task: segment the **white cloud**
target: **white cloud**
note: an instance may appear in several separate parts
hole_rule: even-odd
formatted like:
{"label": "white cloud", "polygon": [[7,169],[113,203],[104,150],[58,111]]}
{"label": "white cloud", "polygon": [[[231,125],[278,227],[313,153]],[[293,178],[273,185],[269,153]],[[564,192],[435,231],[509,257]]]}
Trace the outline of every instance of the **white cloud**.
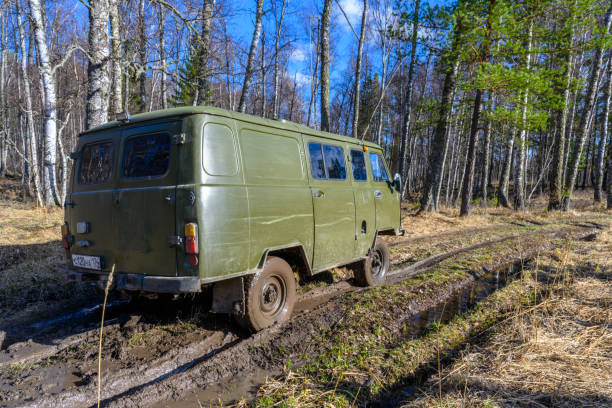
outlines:
{"label": "white cloud", "polygon": [[290,60],[294,62],[302,62],[306,60],[307,59],[307,55],[305,50],[301,46],[297,46],[299,47],[294,48],[291,53]]}
{"label": "white cloud", "polygon": [[312,78],[310,75],[306,75],[299,72],[295,73],[295,79],[298,85],[305,86],[310,86]]}
{"label": "white cloud", "polygon": [[[342,9],[348,18],[355,31],[360,23],[363,5],[362,1],[356,0],[340,0],[340,5]],[[349,26],[344,15],[343,15],[341,10],[338,10],[339,14],[338,16],[340,23],[346,30],[350,30]]]}

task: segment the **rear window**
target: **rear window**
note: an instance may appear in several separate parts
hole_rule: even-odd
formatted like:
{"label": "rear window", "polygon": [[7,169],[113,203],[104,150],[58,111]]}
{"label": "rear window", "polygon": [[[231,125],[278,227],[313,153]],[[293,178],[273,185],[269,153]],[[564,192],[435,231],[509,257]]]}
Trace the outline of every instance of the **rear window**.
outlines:
{"label": "rear window", "polygon": [[151,134],[132,137],[126,140],[124,145],[123,168],[123,176],[128,178],[154,177],[163,175],[168,171],[171,143],[171,139],[169,133],[161,133],[157,134]]}
{"label": "rear window", "polygon": [[327,179],[344,180],[346,177],[346,170],[343,150],[341,147],[337,146],[315,143],[309,143],[308,145],[310,157],[312,177],[316,179]]}
{"label": "rear window", "polygon": [[372,177],[375,182],[384,182],[389,181],[389,179],[385,166],[384,162],[382,158],[379,154],[375,153],[369,153],[369,157],[372,171]]}
{"label": "rear window", "polygon": [[107,182],[111,179],[114,160],[114,150],[112,141],[104,141],[98,143],[88,144],[83,147],[81,157],[81,162],[79,174],[79,184],[102,184]]}

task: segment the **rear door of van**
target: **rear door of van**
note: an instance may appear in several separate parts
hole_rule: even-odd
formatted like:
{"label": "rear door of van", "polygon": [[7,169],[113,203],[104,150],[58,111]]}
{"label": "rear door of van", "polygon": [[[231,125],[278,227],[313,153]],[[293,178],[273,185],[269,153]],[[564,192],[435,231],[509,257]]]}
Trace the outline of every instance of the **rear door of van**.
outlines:
{"label": "rear door of van", "polygon": [[119,161],[116,187],[112,195],[112,207],[115,215],[114,242],[116,255],[117,271],[124,273],[137,273],[164,276],[177,276],[177,249],[180,245],[177,236],[175,221],[176,201],[176,189],[179,167],[178,149],[182,147],[174,142],[176,136],[181,134],[181,119],[167,121],[140,124],[124,129],[121,135],[121,146],[118,157]]}
{"label": "rear door of van", "polygon": [[116,174],[115,170],[120,142],[120,132],[116,129],[110,129],[96,134],[82,136],[79,141],[78,151],[80,157],[75,162],[71,178],[71,188],[66,203],[70,233],[75,237],[71,250],[71,261],[75,267],[94,271],[109,271],[114,260],[115,253],[114,232],[114,217],[112,200]]}

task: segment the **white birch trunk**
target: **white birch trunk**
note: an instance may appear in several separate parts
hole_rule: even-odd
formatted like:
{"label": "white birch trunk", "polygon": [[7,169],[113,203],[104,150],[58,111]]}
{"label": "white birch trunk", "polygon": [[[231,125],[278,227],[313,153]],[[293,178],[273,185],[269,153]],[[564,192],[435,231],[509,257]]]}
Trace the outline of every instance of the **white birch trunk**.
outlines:
{"label": "white birch trunk", "polygon": [[[111,78],[112,88],[110,106],[111,104],[111,112],[116,114],[122,112],[124,109],[122,101],[122,68],[121,63],[122,53],[120,28],[119,9],[119,0],[109,0],[110,2],[109,16],[110,20],[111,36],[112,62],[112,67]],[[165,63],[162,59],[162,65]],[[161,24],[163,28],[163,20]]]}
{"label": "white birch trunk", "polygon": [[255,61],[255,54],[259,41],[262,26],[263,6],[263,0],[257,0],[256,17],[255,26],[251,43],[247,60],[247,64],[245,70],[243,86],[239,104],[238,111],[244,113],[246,109],[246,99],[248,95],[251,83]]}
{"label": "white birch trunk", "polygon": [[273,118],[278,120],[279,114],[279,49],[280,38],[284,16],[287,4],[287,0],[282,0],[281,12],[278,20],[276,20],[276,33],[275,42],[274,49],[275,47],[274,64],[274,82],[273,105]]}
{"label": "white birch trunk", "polygon": [[[527,86],[523,92],[522,102],[521,123],[521,130],[519,136],[518,143],[517,156],[518,160],[515,164],[515,172],[514,199],[515,209],[521,210],[521,211],[525,209],[525,169],[527,132],[527,106],[529,95],[529,89]],[[528,39],[527,52],[525,66],[525,70],[527,73],[530,69],[531,61],[531,55],[533,32],[533,26],[531,23],[528,29]]]}
{"label": "white birch trunk", "polygon": [[[357,138],[359,137],[358,133],[360,98],[360,89],[361,67],[362,58],[367,16],[367,0],[363,0],[363,10],[362,14],[360,35],[359,40],[357,60],[356,62],[355,77],[354,97],[353,112],[352,137]],[[362,136],[362,141],[365,136],[365,132]]]}
{"label": "white birch trunk", "polygon": [[31,22],[34,33],[38,53],[42,84],[44,91],[43,105],[44,111],[44,139],[43,162],[43,178],[42,183],[43,189],[44,205],[61,205],[60,198],[57,189],[56,179],[57,143],[57,115],[56,86],[48,51],[46,34],[44,28],[44,11],[41,6],[40,0],[29,0],[31,18]]}
{"label": "white birch trunk", "polygon": [[26,130],[24,133],[27,139],[26,144],[29,150],[30,160],[30,167],[34,184],[34,195],[39,205],[43,205],[41,190],[38,161],[38,148],[35,133],[31,92],[29,75],[27,69],[28,54],[26,50],[25,33],[21,16],[20,1],[16,1],[16,6],[20,48],[22,56],[20,66],[24,84],[24,90],[26,117]]}
{"label": "white birch trunk", "polygon": [[109,95],[111,82],[109,72],[109,35],[108,31],[109,17],[109,0],[89,0],[89,53],[88,76],[88,91],[86,109],[86,126],[88,129],[102,124],[108,121]]}

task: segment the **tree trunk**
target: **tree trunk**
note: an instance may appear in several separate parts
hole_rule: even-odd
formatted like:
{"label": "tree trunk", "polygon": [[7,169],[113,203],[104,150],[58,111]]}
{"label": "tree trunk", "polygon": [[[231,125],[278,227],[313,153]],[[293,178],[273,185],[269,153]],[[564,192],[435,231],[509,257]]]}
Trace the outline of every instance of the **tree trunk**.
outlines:
{"label": "tree trunk", "polygon": [[26,130],[24,134],[27,138],[26,146],[29,150],[30,162],[30,167],[34,184],[34,194],[39,205],[43,205],[41,193],[41,186],[38,168],[38,149],[36,141],[33,113],[33,107],[30,84],[30,80],[27,68],[28,62],[28,54],[26,50],[25,33],[21,16],[20,1],[16,1],[16,10],[19,34],[19,43],[22,56],[20,66],[24,84],[24,88],[26,123]]}
{"label": "tree trunk", "polygon": [[46,33],[44,27],[44,13],[39,0],[29,0],[31,16],[31,22],[36,42],[36,47],[38,51],[42,85],[44,90],[43,106],[44,112],[44,129],[43,176],[43,191],[44,205],[61,205],[56,183],[57,139],[57,115],[56,86],[48,51]]}
{"label": "tree trunk", "polygon": [[280,70],[279,57],[280,39],[284,15],[286,10],[287,0],[282,0],[281,10],[280,17],[274,21],[276,21],[276,34],[274,47],[275,51],[274,58],[274,78],[273,109],[273,118],[278,120],[279,116],[279,109],[280,105],[279,98],[279,80]]}
{"label": "tree trunk", "polygon": [[566,155],[566,137],[570,135],[571,122],[568,123],[568,114],[571,91],[570,87],[572,76],[574,57],[571,50],[573,43],[573,30],[571,30],[569,35],[570,41],[570,48],[566,55],[566,67],[563,95],[563,107],[557,113],[557,123],[555,135],[553,140],[554,146],[552,167],[550,175],[549,200],[548,208],[552,210],[561,208],[564,191],[563,190],[563,183],[565,171]]}
{"label": "tree trunk", "polygon": [[[403,198],[405,196],[408,179],[407,152],[407,142],[410,132],[410,119],[412,107],[411,103],[414,77],[414,68],[416,60],[416,51],[418,35],[419,16],[420,0],[415,1],[413,20],[412,23],[411,54],[408,72],[407,91],[404,110],[403,125],[400,146],[400,150],[399,173],[404,181],[401,193]],[[450,68],[445,79],[444,92],[447,91],[446,84],[447,79],[451,82],[448,96],[443,94],[443,104],[449,102],[452,106],[451,96],[454,91],[457,69],[456,56],[451,56],[455,59],[449,63]],[[452,107],[442,105],[440,115],[444,114],[438,122],[438,126],[442,126],[445,128],[440,130],[439,136],[436,129],[435,143],[440,143],[440,148],[446,144],[444,138],[446,134],[447,122],[446,116]],[[426,184],[427,192],[427,201],[426,206],[421,202],[421,210],[429,210],[433,202],[433,189],[443,174],[433,174],[434,179],[430,181],[436,183],[430,187],[429,180]],[[437,161],[444,159],[440,153],[436,157]],[[436,165],[438,171],[442,170],[442,163]],[[460,34],[457,31],[454,38],[457,39]],[[449,100],[444,102],[445,95]],[[456,49],[452,49],[451,52],[456,52]],[[430,161],[430,169],[433,162]],[[441,139],[437,140],[436,136]]]}
{"label": "tree trunk", "polygon": [[[481,174],[480,187],[480,194],[482,201],[482,205],[484,208],[488,207],[488,189],[490,182],[489,174],[491,163],[491,143],[492,125],[491,120],[487,120],[486,126],[484,132],[484,138]],[[489,111],[491,112],[495,111],[495,96],[493,92],[489,90]]]}
{"label": "tree trunk", "polygon": [[261,73],[261,96],[262,100],[261,109],[261,116],[266,117],[266,83],[265,60],[265,30],[262,29],[262,38],[261,61],[260,67]]}
{"label": "tree trunk", "polygon": [[246,109],[246,99],[248,95],[253,72],[255,56],[258,44],[262,25],[263,5],[263,0],[257,0],[256,9],[256,17],[255,26],[251,43],[247,60],[247,63],[244,76],[244,80],[239,104],[238,111],[244,113]]}
{"label": "tree trunk", "polygon": [[9,126],[5,116],[6,106],[5,82],[6,60],[5,50],[6,46],[5,38],[6,26],[4,18],[4,11],[0,9],[0,177],[5,177],[7,169],[6,158],[7,158],[8,138]]}
{"label": "tree trunk", "polygon": [[514,152],[514,141],[515,135],[513,130],[507,142],[506,154],[505,155],[503,167],[498,189],[498,200],[499,204],[505,207],[510,208],[510,203],[508,197],[509,184],[510,176],[510,172],[512,163],[512,159]]}
{"label": "tree trunk", "polygon": [[[359,41],[358,48],[358,52],[356,64],[355,75],[354,93],[353,114],[352,133],[352,137],[359,138],[358,131],[360,100],[360,91],[361,69],[364,39],[365,35],[367,14],[367,0],[363,0],[363,8]],[[364,135],[362,135],[362,139],[366,136]]]}
{"label": "tree trunk", "polygon": [[329,47],[329,30],[332,8],[332,0],[324,0],[324,5],[321,18],[320,39],[321,67],[320,78],[321,98],[320,102],[321,116],[321,131],[330,131],[330,124],[329,79],[329,66],[330,62]]}
{"label": "tree trunk", "polygon": [[[603,104],[603,111],[601,121],[602,124],[598,150],[596,170],[596,177],[594,189],[594,200],[598,203],[602,201],[602,194],[604,174],[604,163],[605,149],[608,136],[608,127],[610,103],[612,92],[612,53],[609,54],[608,61],[608,80],[604,89]],[[612,174],[608,172],[608,179],[612,178]],[[610,143],[612,147],[612,141]]]}
{"label": "tree trunk", "polygon": [[482,89],[477,89],[475,94],[469,141],[467,156],[467,162],[461,194],[461,203],[460,216],[468,216],[471,212],[471,204],[474,181],[474,175],[476,152],[479,128],[478,127],[482,106]]}
{"label": "tree trunk", "polygon": [[[577,137],[575,151],[569,164],[566,182],[567,197],[563,201],[563,208],[566,212],[570,207],[571,195],[574,189],[578,171],[581,156],[588,131],[588,126],[589,116],[593,108],[597,91],[597,85],[602,66],[603,56],[603,46],[599,45],[593,58],[588,80],[588,84],[583,111],[580,120]],[[612,21],[612,4],[610,4],[606,15],[603,33],[604,36],[609,32]]]}
{"label": "tree trunk", "polygon": [[213,9],[215,4],[215,0],[205,0],[202,9],[202,25],[199,40],[198,66],[197,79],[197,96],[193,102],[197,105],[206,105],[209,103],[210,89],[208,62],[210,55],[210,37],[212,21]]}
{"label": "tree trunk", "polygon": [[[116,114],[122,112],[124,109],[122,102],[122,69],[121,64],[122,56],[119,9],[119,4],[120,0],[109,0],[110,9],[109,16],[110,20],[111,38],[112,61],[111,80],[112,87],[111,92],[110,111]],[[161,25],[163,26],[163,21]]]}
{"label": "tree trunk", "polygon": [[88,92],[86,110],[86,126],[88,129],[105,123],[108,119],[109,92],[110,84],[109,69],[108,65],[109,57],[109,49],[108,45],[109,41],[108,29],[109,19],[109,5],[108,0],[90,0],[89,5],[89,53],[88,76]]}
{"label": "tree trunk", "polygon": [[[518,159],[515,169],[514,198],[515,209],[523,211],[525,208],[525,171],[527,133],[527,106],[529,93],[529,89],[525,88],[523,91],[522,100],[521,125],[521,130],[519,134],[517,155]],[[528,29],[528,37],[527,52],[525,66],[525,71],[529,73],[531,62],[531,55],[533,32],[533,26],[531,22]]]}
{"label": "tree trunk", "polygon": [[147,60],[146,30],[145,15],[145,0],[139,0],[138,11],[138,29],[139,33],[138,44],[138,52],[140,68],[139,69],[139,82],[140,112],[146,112],[147,100],[146,84]]}
{"label": "tree trunk", "polygon": [[160,89],[162,109],[167,109],[168,107],[167,77],[166,69],[167,69],[166,65],[165,42],[165,16],[164,9],[160,4],[159,9],[159,21],[160,25],[159,34],[159,48],[161,71],[160,85]]}

